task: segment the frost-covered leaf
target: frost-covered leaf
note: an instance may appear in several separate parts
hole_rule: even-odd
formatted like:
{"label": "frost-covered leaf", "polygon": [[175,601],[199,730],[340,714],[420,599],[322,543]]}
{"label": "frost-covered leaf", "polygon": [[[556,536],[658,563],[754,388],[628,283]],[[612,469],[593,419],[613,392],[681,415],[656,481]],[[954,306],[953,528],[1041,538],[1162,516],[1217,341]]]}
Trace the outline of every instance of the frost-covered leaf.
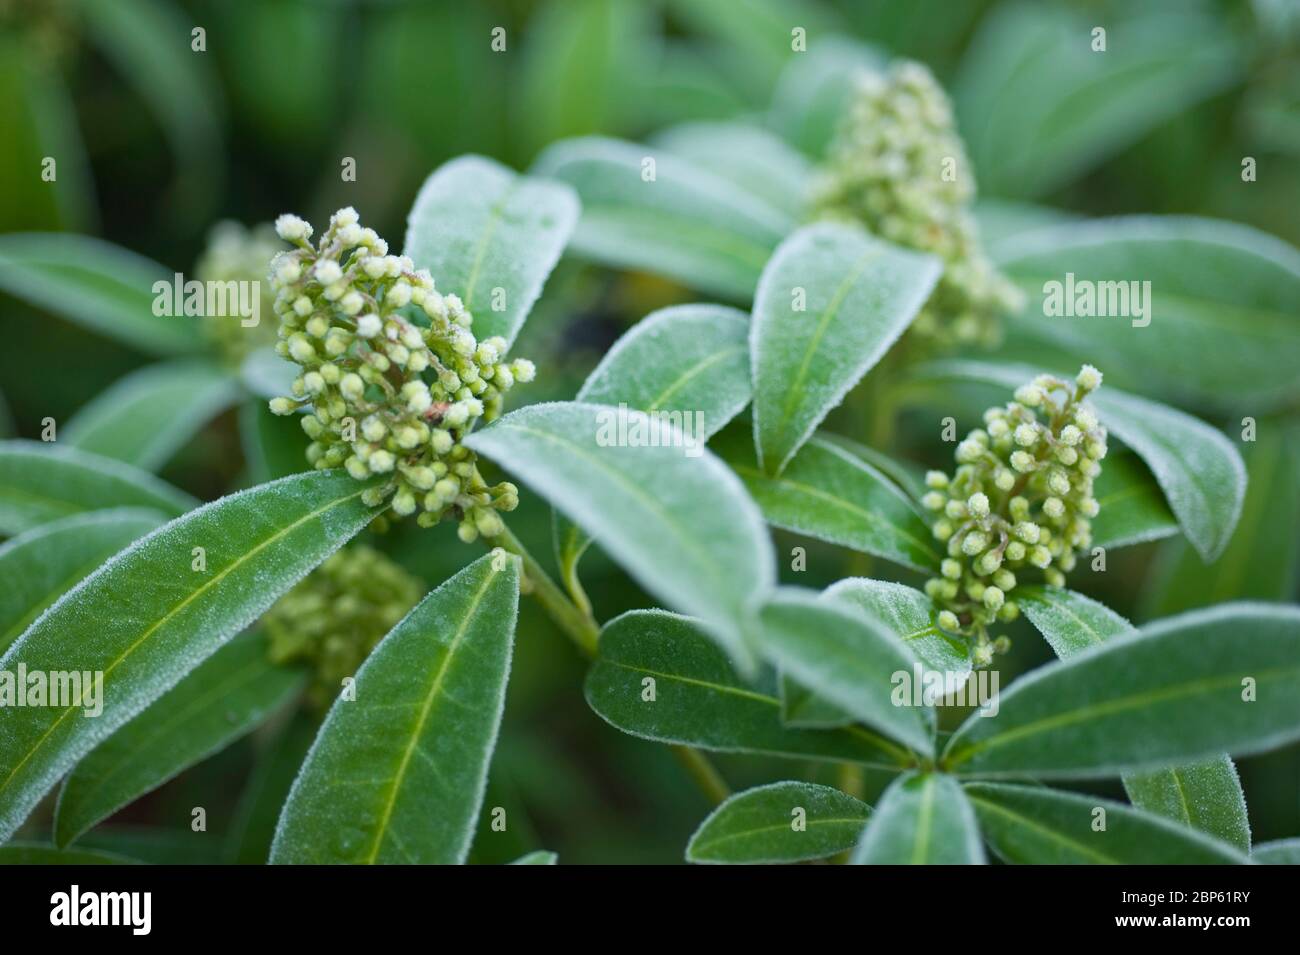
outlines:
{"label": "frost-covered leaf", "polygon": [[0,579],[5,583],[0,589],[0,653],[4,652],[46,608],[109,558],[166,520],[159,511],[127,508],[79,514],[34,528],[0,545]]}
{"label": "frost-covered leaf", "polygon": [[197,500],[148,473],[122,462],[53,444],[21,440],[0,442],[0,534],[17,534],[43,524],[85,512],[115,508],[142,508],[156,510],[168,516],[176,516],[197,506]]}
{"label": "frost-covered leaf", "polygon": [[734,301],[749,302],[767,257],[795,224],[787,214],[725,178],[668,152],[624,141],[592,137],[557,142],[541,154],[531,171],[571,184],[580,197],[583,211],[570,248],[583,257],[613,267],[639,270],[672,278],[692,288]]}
{"label": "frost-covered leaf", "polygon": [[1210,758],[1220,753],[1249,754],[1281,745],[1300,736],[1300,609],[1241,602],[1153,622],[1134,634],[1110,638],[1102,645],[1032,672],[1001,693],[996,716],[971,716],[950,738],[942,763],[956,773],[989,776],[1083,777],[1112,775]]}
{"label": "frost-covered leaf", "polygon": [[121,379],[82,408],[65,425],[60,439],[73,447],[126,462],[147,471],[156,471],[209,421],[236,402],[241,392],[237,382],[221,368],[210,363],[186,361],[148,366]]}
{"label": "frost-covered leaf", "polygon": [[777,478],[769,476],[758,467],[749,430],[729,429],[714,442],[713,448],[737,474],[763,514],[764,519],[773,526],[879,556],[910,568],[927,572],[937,571],[940,555],[929,529],[913,504],[892,481],[843,446],[817,436],[808,440]]}
{"label": "frost-covered leaf", "polygon": [[1014,595],[1024,614],[1043,636],[1058,656],[1063,659],[1101,644],[1109,638],[1134,632],[1134,628],[1128,620],[1102,604],[1083,595],[1067,589],[1034,585],[1016,588]]}
{"label": "frost-covered leaf", "polygon": [[1235,765],[1229,756],[1221,755],[1204,760],[1148,772],[1129,772],[1122,777],[1124,787],[1133,805],[1145,811],[1208,834],[1233,846],[1243,852],[1250,852],[1251,833],[1244,792]]}
{"label": "frost-covered leaf", "polygon": [[463,863],[468,853],[499,728],[511,660],[519,594],[519,561],[498,550],[475,561],[428,595],[380,642],[355,677],[355,700],[342,694],[334,703],[286,801],[271,852],[271,863]]}
{"label": "frost-covered leaf", "polygon": [[1179,532],[1178,523],[1165,500],[1164,493],[1150,472],[1135,455],[1126,453],[1110,453],[1104,461],[1102,471],[1094,485],[1094,495],[1100,509],[1092,524],[1092,546],[1110,549],[1168,537]]}
{"label": "frost-covered leaf", "polygon": [[1163,546],[1151,584],[1145,590],[1143,606],[1147,616],[1157,617],[1235,599],[1294,601],[1297,593],[1297,566],[1300,561],[1300,452],[1300,427],[1290,418],[1258,419],[1255,441],[1242,443],[1249,480],[1239,523],[1221,556],[1208,565],[1184,541],[1173,541]]}
{"label": "frost-covered leaf", "polygon": [[[1199,830],[1249,852],[1250,834],[1245,798],[1234,764],[1226,754],[1199,761],[1145,772],[1126,772],[1121,778],[1134,806]],[[1031,586],[1016,589],[1016,597],[1026,616],[1063,660],[1112,638],[1133,633],[1133,627],[1126,619],[1098,602],[1066,589]]]}
{"label": "frost-covered leaf", "polygon": [[1300,838],[1275,841],[1258,845],[1254,848],[1251,854],[1251,860],[1259,864],[1300,865]]}
{"label": "frost-covered leaf", "polygon": [[587,702],[598,715],[625,733],[659,742],[678,743],[704,749],[855,762],[886,768],[899,768],[909,756],[902,748],[861,727],[827,730],[809,730],[784,726],[780,718],[780,702],[769,679],[753,685],[741,679],[723,652],[692,619],[656,610],[628,612],[605,625],[601,635],[598,655],[587,676],[585,691]]}
{"label": "frost-covered leaf", "polygon": [[[164,693],[251,622],[303,576],[372,520],[376,512],[359,501],[365,487],[341,472],[315,472],[289,478],[220,499],[180,517],[138,541],[80,583],[46,611],[0,659],[0,670],[103,672],[102,714],[85,717],[86,705],[0,708],[0,839],[9,837],[48,789],[84,755]],[[202,570],[198,561],[197,547],[204,547]]]}
{"label": "frost-covered leaf", "polygon": [[[665,308],[649,314],[619,339],[588,377],[576,396],[578,401],[614,406],[623,405],[646,412],[680,412],[679,424],[704,443],[749,403],[751,391],[748,352],[748,315],[735,309],[720,305],[693,304]],[[561,573],[569,578],[591,540],[583,531],[556,511],[554,528]]]}
{"label": "frost-covered leaf", "polygon": [[[1017,340],[1063,345],[1110,373],[1117,384],[1217,408],[1247,406],[1259,410],[1287,402],[1300,392],[1294,372],[1294,355],[1300,352],[1300,326],[1294,303],[1300,299],[1300,250],[1269,235],[1235,223],[1193,218],[1123,217],[1033,231],[998,245],[998,264],[1026,291],[1026,309],[1008,320]],[[1145,314],[1139,319],[1131,302],[1128,317],[1049,317],[1044,311],[1048,282],[1067,283],[1067,273],[1073,275],[1076,289],[1083,282],[1098,283],[1099,307],[1102,282],[1143,283]]]}
{"label": "frost-covered leaf", "polygon": [[[1246,857],[1226,844],[1146,812],[1094,796],[1068,793],[1043,787],[970,782],[963,788],[975,809],[983,835],[998,856],[1008,863],[1049,864],[1235,864],[1247,862]],[[1096,824],[1100,811],[1104,812],[1105,827]]]}
{"label": "frost-covered leaf", "polygon": [[[1206,561],[1215,559],[1225,548],[1240,515],[1248,477],[1238,449],[1222,433],[1199,420],[1173,408],[1104,385],[1091,398],[1104,425],[1142,458],[1160,485],[1187,538]],[[962,361],[929,364],[919,373],[922,378],[982,382],[1010,391],[1030,380],[1043,369]]]}
{"label": "frost-covered leaf", "polygon": [[754,394],[754,435],[759,467],[771,475],[779,474],[820,423],[904,331],[930,293],[942,269],[934,257],[901,249],[871,237],[860,229],[836,222],[805,226],[783,241],[763,270],[755,297],[750,341]]}
{"label": "frost-covered leaf", "polygon": [[153,313],[155,282],[165,282],[169,296],[174,276],[160,264],[100,239],[76,234],[30,234],[0,235],[0,289],[35,306],[152,354],[169,355],[199,351],[204,344],[195,321],[184,316],[158,316]]}
{"label": "frost-covered leaf", "polygon": [[564,249],[580,212],[572,190],[563,185],[517,174],[493,160],[478,156],[462,156],[441,166],[424,183],[409,214],[404,252],[421,268],[428,268],[442,294],[457,293],[474,317],[474,333],[480,340],[499,335],[512,343]]}
{"label": "frost-covered leaf", "polygon": [[927,864],[957,865],[984,864],[986,859],[974,813],[960,786],[949,775],[908,773],[892,783],[882,796],[851,857],[851,864],[870,865]]}
{"label": "frost-covered leaf", "polygon": [[193,670],[182,681],[84,757],[66,779],[60,792],[55,819],[55,842],[63,847],[114,812],[244,735],[293,697],[306,681],[303,671],[271,663],[264,635],[255,631],[236,637]]}
{"label": "frost-covered leaf", "polygon": [[934,710],[928,706],[896,705],[892,697],[897,673],[912,674],[916,659],[899,639],[878,622],[832,600],[822,600],[816,593],[789,588],[778,591],[761,609],[758,642],[763,655],[789,677],[877,731],[926,756],[933,754]]}
{"label": "frost-covered leaf", "polygon": [[[759,514],[734,475],[705,448],[682,448],[682,432],[631,409],[622,416],[609,407],[582,403],[551,403],[530,406],[510,413],[467,439],[465,443],[515,475],[586,531],[646,589],[676,609],[699,616],[742,664],[750,657],[740,632],[740,622],[771,585],[774,577],[772,545]],[[621,435],[619,421],[627,422],[627,435]]]}
{"label": "frost-covered leaf", "polygon": [[870,815],[870,807],[853,797],[830,787],[797,781],[788,781],[755,787],[729,797],[706,818],[692,836],[686,848],[686,858],[688,862],[724,864],[788,863],[824,858],[853,847]]}
{"label": "frost-covered leaf", "polygon": [[776,136],[760,127],[734,122],[693,122],[671,127],[652,139],[651,144],[678,155],[702,168],[724,175],[729,180],[763,199],[795,220],[803,219],[812,175],[812,166],[808,159]]}

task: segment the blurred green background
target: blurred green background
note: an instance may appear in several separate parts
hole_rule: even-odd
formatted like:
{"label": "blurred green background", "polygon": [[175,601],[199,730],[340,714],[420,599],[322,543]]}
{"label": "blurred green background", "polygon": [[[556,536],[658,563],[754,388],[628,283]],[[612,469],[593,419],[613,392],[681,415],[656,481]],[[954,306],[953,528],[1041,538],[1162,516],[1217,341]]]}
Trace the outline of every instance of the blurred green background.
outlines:
{"label": "blurred green background", "polygon": [[[1289,0],[1177,0],[1173,2],[987,2],[983,0],[459,0],[0,0],[0,231],[74,231],[100,236],[188,274],[220,219],[259,224],[291,210],[317,223],[344,204],[397,245],[419,184],[442,161],[472,151],[525,170],[542,147],[561,137],[594,133],[637,140],[672,122],[779,113],[784,82],[817,69],[819,51],[831,48],[921,59],[949,89],[980,181],[985,223],[1047,207],[1090,216],[1127,213],[1196,214],[1248,223],[1297,244],[1300,235],[1300,5]],[[507,833],[483,832],[474,849],[478,861],[503,861],[544,845],[566,862],[674,862],[708,807],[666,749],[621,736],[590,713],[581,698],[582,661],[529,602],[525,603],[503,735],[486,804],[509,810]],[[239,857],[238,848],[189,833],[189,806],[206,805],[211,833],[262,826],[243,787],[293,775],[303,729],[246,739],[137,803],[83,841],[146,858],[200,861]],[[565,260],[553,275],[517,346],[544,371],[515,402],[567,398],[620,332],[652,309],[696,296],[663,280],[602,270]],[[46,415],[60,421],[148,357],[0,295],[0,387],[15,434],[35,438]],[[1256,840],[1300,835],[1300,756],[1295,749],[1241,762]],[[164,478],[208,499],[247,482],[234,411],[215,421],[162,471]],[[1146,586],[1175,558],[1154,543],[1116,553],[1110,572],[1079,587],[1139,621],[1151,615]],[[377,543],[433,586],[480,552],[457,542],[450,526],[428,531],[396,530]],[[797,582],[814,587],[851,573],[897,577],[895,571],[836,548],[778,534],[779,553],[806,546],[809,570]],[[1057,48],[1063,26],[1107,24],[1124,68],[1098,76],[1081,69]],[[597,553],[584,563],[584,580],[601,619],[651,602]],[[720,764],[734,788],[795,774],[832,783],[835,768],[721,757]],[[513,527],[537,554],[549,555],[549,510],[527,494]],[[1048,661],[1046,645],[1023,631],[1003,675]],[[1267,188],[1240,189],[1241,157],[1253,156]],[[918,438],[906,450],[922,464],[940,464],[946,453]],[[1050,101],[1049,123],[1026,124],[1024,100]],[[40,181],[41,159],[57,157],[58,183]],[[794,27],[806,29],[809,53],[790,50]],[[802,117],[786,118],[814,144],[819,134]],[[344,156],[356,159],[356,182],[339,176]],[[205,30],[205,51],[191,50],[193,28]],[[504,28],[505,51],[491,49],[495,28]],[[1088,788],[1122,797],[1118,783]]]}

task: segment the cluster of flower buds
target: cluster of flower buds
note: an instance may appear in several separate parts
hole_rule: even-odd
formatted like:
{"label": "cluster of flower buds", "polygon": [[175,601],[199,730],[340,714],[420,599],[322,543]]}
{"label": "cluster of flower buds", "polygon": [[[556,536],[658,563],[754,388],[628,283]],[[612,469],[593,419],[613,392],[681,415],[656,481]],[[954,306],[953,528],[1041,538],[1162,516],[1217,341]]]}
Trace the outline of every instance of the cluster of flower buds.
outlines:
{"label": "cluster of flower buds", "polygon": [[262,627],[268,638],[270,660],[280,665],[306,661],[313,669],[314,675],[307,697],[319,709],[325,709],[339,692],[342,679],[353,675],[383,636],[415,606],[425,590],[419,581],[381,553],[363,545],[353,545],[335,553],[284,596],[262,617]]}
{"label": "cluster of flower buds", "polygon": [[274,308],[280,320],[278,352],[303,370],[292,386],[292,396],[273,399],[270,410],[283,415],[310,407],[301,424],[309,437],[308,460],[318,468],[343,467],[359,481],[383,474],[388,479],[365,493],[364,500],[373,507],[391,498],[391,512],[400,517],[417,512],[420,526],[430,527],[447,515],[458,519],[461,540],[496,536],[504,529],[498,511],[510,511],[518,505],[518,489],[508,481],[489,487],[479,473],[476,455],[460,442],[479,421],[492,421],[501,411],[504,394],[516,383],[534,379],[534,364],[524,359],[504,360],[507,343],[499,337],[479,342],[471,331],[472,317],[456,294],[440,295],[428,270],[416,269],[409,257],[389,255],[387,244],[371,229],[361,227],[353,208],[338,211],[315,247],[309,241],[313,229],[303,220],[287,214],[275,223],[279,235],[296,247],[273,262],[272,282],[277,292]]}
{"label": "cluster of flower buds", "polygon": [[919,334],[944,344],[996,343],[1001,334],[1001,316],[1023,307],[1023,294],[993,267],[980,246],[977,228],[969,209],[975,193],[973,174],[955,125],[948,97],[924,65],[902,61],[886,75],[864,70],[859,76],[849,110],[833,142],[815,190],[814,206],[822,216],[855,220],[886,241],[939,256],[945,267],[938,285],[911,327]]}
{"label": "cluster of flower buds", "polygon": [[987,666],[995,650],[1005,650],[1007,637],[990,642],[987,628],[996,621],[1010,621],[1018,617],[1018,606],[1008,598],[1022,575],[1036,569],[1050,586],[1064,586],[1065,576],[1076,564],[1076,554],[1091,544],[1091,520],[1099,511],[1092,489],[1107,450],[1106,432],[1084,398],[1101,384],[1101,373],[1085,364],[1073,383],[1045,374],[1015,391],[1015,401],[984,413],[985,428],[972,430],[956,449],[957,470],[953,476],[937,471],[928,472],[922,505],[936,514],[932,533],[947,546],[948,557],[941,564],[941,576],[928,581],[925,590],[941,609],[938,622],[942,629],[974,638],[974,661]]}
{"label": "cluster of flower buds", "polygon": [[257,325],[245,325],[233,311],[226,315],[205,315],[200,325],[208,339],[214,342],[228,361],[237,364],[252,350],[275,343],[275,322],[260,320],[271,315],[274,303],[274,291],[267,279],[268,263],[286,248],[271,225],[265,223],[249,228],[237,222],[227,220],[218,223],[210,232],[207,247],[196,263],[195,276],[203,282],[246,283],[259,289],[259,319]]}

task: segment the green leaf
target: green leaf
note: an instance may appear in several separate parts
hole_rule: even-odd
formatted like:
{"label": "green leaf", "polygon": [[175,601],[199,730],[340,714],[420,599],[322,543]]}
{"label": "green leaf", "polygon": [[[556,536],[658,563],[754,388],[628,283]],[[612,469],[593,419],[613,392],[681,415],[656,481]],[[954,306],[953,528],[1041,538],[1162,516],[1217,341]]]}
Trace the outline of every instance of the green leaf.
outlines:
{"label": "green leaf", "polygon": [[22,440],[0,442],[0,533],[17,534],[43,524],[81,513],[111,508],[130,507],[158,510],[168,516],[176,516],[198,505],[195,499],[147,473],[124,463],[84,452],[49,444]]}
{"label": "green leaf", "polygon": [[[615,406],[621,404],[646,412],[672,411],[684,413],[680,422],[703,443],[741,411],[749,401],[751,392],[748,357],[748,315],[723,305],[678,305],[650,313],[619,339],[588,377],[576,396],[579,401]],[[590,544],[590,537],[557,512],[554,529],[559,564],[566,579],[575,573],[576,564]]]}
{"label": "green leaf", "polygon": [[[974,808],[985,838],[1000,858],[1009,863],[1046,864],[1238,864],[1248,860],[1229,845],[1140,810],[1097,797],[1063,792],[1042,787],[969,782],[964,789]],[[1097,810],[1104,810],[1104,828],[1096,827],[1102,816]]]}
{"label": "green leaf", "polygon": [[710,750],[759,753],[790,757],[855,762],[885,768],[898,768],[910,758],[904,750],[878,735],[858,727],[822,731],[785,727],[780,720],[780,701],[767,685],[751,685],[741,680],[725,655],[694,620],[658,610],[636,610],[624,614],[606,624],[601,634],[598,656],[587,676],[585,688],[586,701],[599,716],[625,733],[659,742],[678,743]]}
{"label": "green leaf", "polygon": [[1094,496],[1100,508],[1092,523],[1092,546],[1111,549],[1163,538],[1179,533],[1178,522],[1170,510],[1160,487],[1150,472],[1134,454],[1113,453],[1108,455],[1094,485]]}
{"label": "green leaf", "polygon": [[1133,634],[1110,639],[1103,645],[1034,671],[1002,693],[996,717],[972,716],[952,735],[942,762],[956,772],[999,777],[1027,774],[1043,777],[1117,775],[1125,770],[1155,768],[1222,754],[1248,754],[1265,750],[1300,737],[1300,609],[1257,604],[1230,604],[1159,621]]}
{"label": "green leaf", "polygon": [[443,165],[424,182],[409,215],[404,251],[420,267],[429,269],[442,293],[456,293],[474,315],[474,333],[480,340],[497,335],[513,342],[568,241],[580,210],[571,190],[560,184],[518,175],[493,160],[473,155],[460,157]]}
{"label": "green leaf", "polygon": [[239,410],[239,431],[246,464],[252,479],[256,484],[303,472],[311,468],[305,457],[309,441],[301,427],[301,417],[297,415],[283,416],[272,414],[264,401],[253,399],[244,403]]}
{"label": "green leaf", "polygon": [[[555,143],[540,155],[531,171],[571,184],[581,199],[582,215],[570,247],[577,255],[612,267],[639,270],[668,277],[700,291],[741,302],[749,302],[766,260],[795,223],[786,214],[724,178],[663,150],[612,139],[589,137]],[[654,160],[652,179],[647,161]]]}
{"label": "green leaf", "polygon": [[236,402],[241,393],[238,383],[219,367],[205,362],[176,362],[145,367],[121,379],[82,408],[65,424],[62,439],[73,447],[129,463],[149,472],[157,470],[210,420]]}
{"label": "green leaf", "polygon": [[1257,845],[1252,852],[1250,859],[1258,864],[1300,865],[1300,838],[1286,839]]}
{"label": "green leaf", "polygon": [[1007,200],[982,198],[976,201],[973,210],[980,238],[989,254],[996,257],[999,243],[1038,229],[1080,221],[1081,217],[1066,211],[1032,203]]}
{"label": "green leaf", "polygon": [[842,446],[817,436],[810,438],[778,477],[770,477],[758,467],[749,434],[729,429],[714,442],[713,448],[740,478],[770,525],[885,558],[908,568],[936,572],[941,557],[929,529],[911,501],[889,478]]}
{"label": "green leaf", "polygon": [[807,53],[791,58],[781,75],[774,93],[769,114],[769,124],[789,142],[809,156],[820,157],[824,155],[846,112],[857,73],[866,70],[877,70],[886,64],[886,56],[876,49],[846,36],[826,35],[812,38]]}
{"label": "green leaf", "polygon": [[[1222,433],[1199,420],[1174,409],[1103,385],[1091,398],[1105,426],[1143,459],[1164,491],[1167,500],[1189,540],[1206,561],[1215,559],[1225,549],[1240,514],[1246,486],[1246,471],[1238,450]],[[931,364],[918,373],[921,377],[982,382],[1011,390],[1032,379],[1040,370],[1017,366],[957,361]]]}
{"label": "green leaf", "polygon": [[88,236],[31,233],[0,236],[0,288],[38,308],[152,354],[170,355],[198,351],[204,347],[196,322],[183,316],[158,316],[153,313],[155,283],[165,283],[169,302],[174,277],[161,265],[118,246]]}
{"label": "green leaf", "polygon": [[1108,49],[1102,54],[1091,47],[1092,20],[1049,5],[1024,3],[1002,5],[983,21],[967,52],[953,85],[960,122],[984,193],[1032,197],[1051,192],[1132,143],[1157,126],[1224,88],[1240,70],[1235,42],[1216,20],[1191,10],[1160,9],[1107,21]]}
{"label": "green leaf", "polygon": [[[1121,777],[1132,802],[1140,808],[1207,833],[1244,851],[1249,851],[1250,833],[1245,797],[1231,757],[1220,755],[1204,761],[1142,773],[1128,772]],[[1133,627],[1128,621],[1105,606],[1072,591],[1049,587],[1031,586],[1016,590],[1017,600],[1032,624],[1039,630],[1061,659],[1098,645],[1109,638],[1133,633]]]}
{"label": "green leaf", "polygon": [[433,591],[382,640],[355,676],[355,700],[341,695],[334,703],[286,801],[271,851],[271,863],[463,863],[468,853],[499,728],[510,665],[519,596],[519,561],[499,550],[480,558]]}
{"label": "green leaf", "polygon": [[955,781],[946,775],[908,773],[892,783],[882,796],[851,857],[851,864],[868,865],[929,864],[957,865],[984,864],[986,860],[972,807]]}
{"label": "green leaf", "polygon": [[782,243],[764,269],[755,297],[750,343],[754,386],[754,434],[759,466],[769,474],[779,474],[820,423],[900,336],[927,298],[942,269],[936,259],[889,245],[852,226],[823,222],[800,229]]}
{"label": "green leaf", "polygon": [[[50,787],[95,746],[179,682],[190,671],[248,625],[303,576],[372,520],[377,511],[360,503],[363,486],[341,472],[313,472],[228,496],[174,520],[119,554],[49,608],[0,659],[0,670],[102,672],[102,712],[89,718],[80,704],[0,709],[0,805],[0,840],[11,834]],[[195,547],[205,547],[206,570],[195,571]]]}
{"label": "green leaf", "polygon": [[[1292,358],[1300,349],[1300,327],[1293,304],[1300,298],[1300,251],[1269,235],[1235,223],[1180,217],[1123,217],[1034,231],[998,245],[998,265],[1026,291],[1027,307],[1008,322],[1016,338],[1065,346],[1111,374],[1116,383],[1216,408],[1250,407],[1259,411],[1294,399],[1299,392]],[[1045,313],[1046,282],[1064,283],[1069,272],[1076,282],[1145,282],[1146,317],[1047,317]]]}
{"label": "green leaf", "polygon": [[751,395],[748,349],[749,317],[739,310],[720,305],[688,304],[656,310],[637,323],[615,343],[579,389],[576,400],[614,406],[623,403],[634,409],[649,412],[665,410],[691,411],[703,418],[700,427],[706,440],[738,414],[748,403]]}
{"label": "green leaf", "polygon": [[830,787],[795,781],[787,781],[756,787],[729,797],[706,818],[692,836],[685,851],[688,862],[733,864],[788,863],[824,858],[853,847],[871,813],[870,807],[853,797]]}
{"label": "green leaf", "polygon": [[1109,608],[1081,594],[1066,589],[1035,585],[1017,587],[1014,596],[1025,615],[1044,637],[1057,655],[1063,659],[1101,644],[1108,638],[1133,633],[1134,629],[1130,622]]}
{"label": "green leaf", "polygon": [[824,592],[824,596],[866,614],[880,623],[917,657],[926,669],[943,673],[950,679],[961,681],[971,672],[972,666],[969,656],[969,647],[965,639],[945,634],[936,624],[938,609],[925,593],[901,584],[864,578],[847,578],[836,582]]}
{"label": "green leaf", "polygon": [[808,159],[767,130],[741,122],[693,122],[671,127],[652,139],[651,144],[675,154],[705,169],[727,170],[729,180],[746,189],[796,221],[805,218],[808,193],[812,178],[812,166]]}
{"label": "green leaf", "polygon": [[896,673],[912,674],[916,659],[901,641],[875,620],[810,592],[789,588],[778,591],[761,609],[758,639],[762,654],[786,675],[879,732],[926,756],[933,755],[934,711],[929,706],[896,705],[892,698]]}
{"label": "green leaf", "polygon": [[156,511],[140,509],[118,509],[76,515],[32,529],[0,545],[0,579],[6,582],[0,590],[0,653],[4,652],[55,600],[116,553],[165,521],[164,515]]}
{"label": "green leaf", "polygon": [[[467,439],[466,444],[513,473],[591,535],[606,552],[650,592],[674,608],[701,618],[743,666],[749,655],[740,635],[740,621],[772,584],[774,573],[771,543],[757,511],[734,475],[705,448],[682,448],[681,432],[639,411],[626,411],[627,436],[618,434],[619,415],[606,406],[577,403],[538,404],[512,412]],[[632,446],[635,427],[650,446]]]}
{"label": "green leaf", "polygon": [[1298,564],[1300,560],[1300,536],[1295,532],[1300,516],[1300,430],[1289,418],[1259,419],[1255,441],[1242,443],[1249,480],[1240,520],[1225,550],[1214,563],[1206,564],[1182,540],[1165,544],[1143,603],[1147,616],[1161,616],[1235,599],[1295,601]]}
{"label": "green leaf", "polygon": [[539,850],[527,854],[509,863],[511,865],[554,865],[558,864],[558,856],[555,852]]}
{"label": "green leaf", "polygon": [[30,842],[12,842],[0,847],[0,865],[57,865],[61,866],[142,864],[137,860],[128,858],[113,853],[80,849],[61,850],[54,847]]}
{"label": "green leaf", "polygon": [[1243,852],[1250,852],[1251,834],[1244,793],[1235,765],[1229,756],[1221,755],[1205,760],[1144,773],[1125,773],[1123,783],[1127,794],[1135,807],[1215,837]]}
{"label": "green leaf", "polygon": [[63,848],[103,819],[244,735],[296,695],[306,681],[304,672],[270,663],[264,635],[250,631],[224,645],[168,692],[98,746],[74,768],[61,789],[55,816],[55,843]]}

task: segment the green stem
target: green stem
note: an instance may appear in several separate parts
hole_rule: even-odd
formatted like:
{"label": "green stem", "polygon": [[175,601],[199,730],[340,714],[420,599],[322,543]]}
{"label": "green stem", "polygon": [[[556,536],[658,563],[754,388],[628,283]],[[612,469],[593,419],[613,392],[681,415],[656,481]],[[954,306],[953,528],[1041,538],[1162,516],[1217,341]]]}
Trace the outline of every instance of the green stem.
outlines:
{"label": "green stem", "polygon": [[[526,579],[531,588],[531,593],[540,603],[554,622],[567,634],[588,658],[596,657],[599,635],[599,626],[588,610],[580,609],[550,577],[508,527],[503,526],[501,533],[485,541],[489,546],[498,546],[520,557]],[[705,755],[687,746],[675,745],[671,748],[691,777],[707,797],[716,804],[728,798],[730,791],[722,776]]]}
{"label": "green stem", "polygon": [[731,795],[730,789],[715,766],[699,751],[683,745],[675,745],[671,747],[674,754],[707,798],[715,805],[720,804]]}
{"label": "green stem", "polygon": [[565,594],[531,555],[514,534],[506,526],[501,533],[487,541],[490,545],[499,546],[521,558],[526,579],[532,588],[531,592],[552,619],[574,642],[587,657],[592,658],[596,655],[599,632],[599,627],[591,615],[580,610]]}

